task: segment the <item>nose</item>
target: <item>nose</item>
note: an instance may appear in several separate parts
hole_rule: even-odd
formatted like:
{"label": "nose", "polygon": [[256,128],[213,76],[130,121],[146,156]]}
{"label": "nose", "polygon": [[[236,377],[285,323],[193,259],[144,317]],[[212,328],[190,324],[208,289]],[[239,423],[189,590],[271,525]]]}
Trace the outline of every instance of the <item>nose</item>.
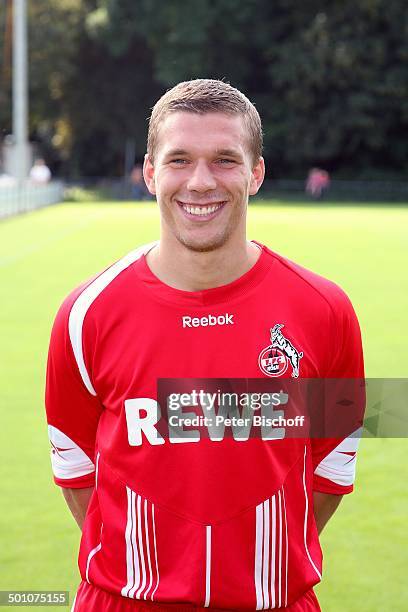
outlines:
{"label": "nose", "polygon": [[200,159],[193,167],[187,183],[187,187],[190,191],[203,192],[216,189],[217,185],[215,178],[208,165],[206,161]]}

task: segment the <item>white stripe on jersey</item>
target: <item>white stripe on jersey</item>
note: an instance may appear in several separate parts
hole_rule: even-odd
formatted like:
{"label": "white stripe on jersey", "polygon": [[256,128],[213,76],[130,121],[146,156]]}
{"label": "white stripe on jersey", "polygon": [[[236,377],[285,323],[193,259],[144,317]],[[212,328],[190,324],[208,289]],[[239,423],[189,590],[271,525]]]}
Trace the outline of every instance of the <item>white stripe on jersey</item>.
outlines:
{"label": "white stripe on jersey", "polygon": [[345,486],[349,486],[354,483],[356,470],[356,454],[362,433],[362,428],[360,428],[343,440],[339,445],[322,460],[316,468],[314,473],[339,485]]}
{"label": "white stripe on jersey", "polygon": [[154,545],[155,563],[157,580],[155,589],[154,590],[151,597],[151,600],[154,601],[154,596],[159,585],[160,578],[159,575],[158,560],[157,553],[156,538],[155,517],[155,507],[153,503],[152,506],[152,519],[153,527]]}
{"label": "white stripe on jersey", "polygon": [[272,521],[271,525],[272,537],[272,549],[271,572],[270,582],[271,598],[271,608],[275,608],[275,583],[276,577],[275,573],[276,563],[276,500],[276,496],[271,497],[272,507]]}
{"label": "white stripe on jersey", "polygon": [[261,581],[262,571],[262,557],[263,535],[263,504],[259,504],[256,508],[256,531],[255,554],[255,577],[254,575],[255,583],[257,605],[255,609],[259,610],[263,608],[263,602]]}
{"label": "white stripe on jersey", "polygon": [[96,396],[96,392],[93,386],[85,364],[83,352],[82,339],[82,335],[83,323],[87,312],[94,301],[111,282],[123,271],[129,266],[151,250],[157,244],[156,242],[142,246],[126,255],[106,270],[87,286],[78,297],[72,306],[69,318],[68,328],[73,351],[82,380],[89,393]]}
{"label": "white stripe on jersey", "polygon": [[[142,577],[141,584],[136,594],[136,598],[140,599],[141,590],[142,592],[146,585],[146,578],[145,555],[143,541],[142,530],[143,522],[142,518],[141,499],[140,495],[137,495],[137,513],[138,535],[138,544],[140,552],[140,556],[142,573]],[[146,509],[146,503],[145,506]]]}
{"label": "white stripe on jersey", "polygon": [[[89,577],[89,573],[90,563],[95,554],[101,550],[102,546],[102,542],[101,541],[98,545],[91,550],[88,556],[86,568],[86,580],[89,584],[90,582]],[[102,534],[103,524],[101,526],[101,531],[100,536],[102,539]]]}
{"label": "white stripe on jersey", "polygon": [[305,496],[305,504],[304,527],[304,544],[307,555],[310,562],[312,566],[321,581],[322,576],[320,572],[311,557],[307,544],[307,532],[308,510],[309,505],[306,484],[306,454],[307,448],[305,445],[304,454],[303,481],[303,485]]}
{"label": "white stripe on jersey", "polygon": [[98,486],[98,481],[99,465],[100,453],[98,450],[96,458],[95,478],[95,487],[97,490]]}
{"label": "white stripe on jersey", "polygon": [[[154,505],[127,487],[127,520],[125,532],[127,579],[127,583],[121,590],[122,596],[139,599],[149,599],[153,601],[159,582],[155,522]],[[151,544],[153,540],[154,559],[156,578],[154,576],[151,554]],[[148,597],[154,583],[155,585],[152,594]]]}
{"label": "white stripe on jersey", "polygon": [[[288,546],[286,510],[283,486],[277,494],[266,500],[256,507],[255,564],[254,578],[256,595],[256,609],[273,609],[277,607],[282,607],[282,591],[285,595],[285,605],[287,605]],[[285,570],[282,569],[283,563],[285,557]],[[285,539],[283,536],[285,528]],[[285,527],[282,526],[285,521]]]}
{"label": "white stripe on jersey", "polygon": [[122,596],[127,596],[130,589],[134,583],[134,568],[133,561],[132,538],[133,516],[132,512],[133,504],[133,492],[126,486],[127,496],[127,520],[125,532],[126,552],[127,581],[126,586],[122,588],[121,592]]}
{"label": "white stripe on jersey", "polygon": [[146,600],[148,594],[152,586],[153,580],[152,566],[151,562],[150,547],[149,536],[147,507],[147,500],[145,500],[144,503],[145,526],[146,545],[148,565],[149,569],[150,579],[149,585],[147,589],[144,594],[144,599]]}
{"label": "white stripe on jersey", "polygon": [[278,566],[279,570],[278,589],[278,607],[281,608],[282,598],[282,504],[281,493],[279,490],[278,495],[279,522],[279,548],[278,546],[279,553],[279,557]]}
{"label": "white stripe on jersey", "polygon": [[206,526],[206,591],[204,607],[208,607],[210,603],[210,597],[211,575],[211,526]]}
{"label": "white stripe on jersey", "polygon": [[74,612],[75,608],[76,601],[77,597],[77,593],[76,593],[72,604],[71,611],[69,612]]}
{"label": "white stripe on jersey", "polygon": [[137,524],[136,501],[137,497],[136,493],[132,491],[131,494],[131,536],[132,562],[134,570],[134,582],[126,595],[131,598],[135,598],[134,597],[135,590],[139,587],[140,583],[140,574],[139,555],[139,551],[137,543]]}
{"label": "white stripe on jersey", "polygon": [[[268,577],[269,564],[270,530],[270,522],[269,503],[269,499],[263,503],[264,511],[264,526],[263,531],[264,535],[263,548],[263,582],[262,580],[263,587],[264,607],[265,609],[269,608],[269,600]],[[274,554],[273,550],[271,554]]]}
{"label": "white stripe on jersey", "polygon": [[51,453],[51,460],[53,472],[56,478],[65,479],[77,478],[94,472],[95,468],[94,464],[80,447],[64,433],[52,425],[48,425],[48,435],[52,446]]}
{"label": "white stripe on jersey", "polygon": [[285,520],[285,545],[286,557],[285,580],[285,606],[287,606],[288,581],[288,558],[289,554],[288,547],[288,533],[287,522],[286,505],[284,487],[282,487],[283,504]]}

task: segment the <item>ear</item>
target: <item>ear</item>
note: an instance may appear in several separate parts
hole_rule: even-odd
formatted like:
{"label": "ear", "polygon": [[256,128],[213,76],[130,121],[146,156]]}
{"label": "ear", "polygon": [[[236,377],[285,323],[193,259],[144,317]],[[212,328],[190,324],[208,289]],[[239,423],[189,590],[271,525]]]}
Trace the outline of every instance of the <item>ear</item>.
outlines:
{"label": "ear", "polygon": [[144,158],[143,170],[143,174],[146,185],[149,191],[152,195],[156,195],[155,178],[155,172],[153,164],[147,153]]}
{"label": "ear", "polygon": [[265,167],[264,158],[260,157],[258,162],[252,170],[250,184],[249,195],[255,195],[258,191],[262,184],[265,176]]}

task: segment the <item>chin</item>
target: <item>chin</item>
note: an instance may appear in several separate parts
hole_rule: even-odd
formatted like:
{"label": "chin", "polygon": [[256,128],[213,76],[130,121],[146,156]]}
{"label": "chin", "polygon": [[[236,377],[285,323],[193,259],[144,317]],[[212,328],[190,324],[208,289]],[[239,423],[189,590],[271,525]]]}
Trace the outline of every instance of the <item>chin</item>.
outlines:
{"label": "chin", "polygon": [[188,249],[193,252],[197,252],[206,253],[210,252],[215,251],[224,246],[228,239],[227,235],[215,237],[207,240],[196,240],[192,239],[182,236],[176,236],[181,244]]}

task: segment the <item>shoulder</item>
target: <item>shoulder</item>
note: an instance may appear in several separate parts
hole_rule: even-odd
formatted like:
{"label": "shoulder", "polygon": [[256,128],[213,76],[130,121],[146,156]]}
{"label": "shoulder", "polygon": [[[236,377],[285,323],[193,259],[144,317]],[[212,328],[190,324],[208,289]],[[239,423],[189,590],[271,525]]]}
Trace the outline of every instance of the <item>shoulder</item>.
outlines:
{"label": "shoulder", "polygon": [[80,350],[82,341],[82,331],[85,319],[89,320],[89,316],[96,305],[100,305],[103,312],[108,314],[112,303],[119,303],[125,290],[123,285],[128,286],[126,282],[126,271],[146,253],[151,249],[154,243],[144,245],[132,251],[70,292],[61,305],[55,318],[53,329],[53,335],[64,336],[70,342],[74,349]]}
{"label": "shoulder", "polygon": [[124,256],[71,291],[62,303],[57,315],[57,320],[61,318],[68,320],[70,325],[84,318],[87,313],[97,301],[109,296],[117,290],[120,285],[120,281],[131,267],[135,263],[145,255],[152,247],[156,243],[149,243],[134,250]]}
{"label": "shoulder", "polygon": [[274,276],[279,278],[278,282],[285,281],[285,286],[300,299],[307,303],[328,308],[331,312],[336,317],[341,313],[353,310],[350,300],[344,290],[334,282],[270,250],[268,247],[264,246],[264,249],[272,259],[274,267]]}
{"label": "shoulder", "polygon": [[[56,315],[51,335],[50,350],[52,354],[59,354],[64,353],[73,356],[86,387],[91,394],[96,395],[88,374],[87,368],[85,364],[84,345],[84,334],[87,329],[86,336],[92,347],[97,337],[100,321],[108,322],[116,305],[126,302],[125,293],[128,282],[121,283],[121,278],[133,264],[152,248],[152,243],[141,247],[131,252],[75,289],[65,298]],[[97,314],[92,316],[97,305]]]}
{"label": "shoulder", "polygon": [[270,276],[274,285],[278,286],[285,295],[285,308],[307,333],[314,341],[314,345],[324,349],[321,361],[322,365],[319,371],[327,377],[363,376],[363,364],[360,327],[352,304],[346,293],[335,283],[271,251],[265,247],[272,259]]}

